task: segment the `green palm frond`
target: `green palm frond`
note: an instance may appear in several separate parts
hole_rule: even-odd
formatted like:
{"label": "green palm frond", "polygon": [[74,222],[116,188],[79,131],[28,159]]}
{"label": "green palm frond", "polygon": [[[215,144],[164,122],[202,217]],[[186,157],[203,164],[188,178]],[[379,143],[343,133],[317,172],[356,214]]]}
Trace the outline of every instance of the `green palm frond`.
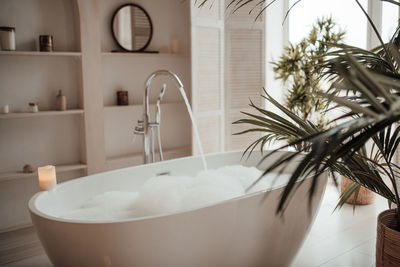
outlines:
{"label": "green palm frond", "polygon": [[[320,93],[321,97],[336,107],[344,109],[345,113],[335,120],[338,124],[327,130],[320,130],[309,121],[304,120],[288,109],[280,104],[265,92],[264,98],[282,112],[282,116],[260,108],[250,104],[257,114],[243,113],[247,117],[234,123],[250,125],[252,128],[237,134],[243,134],[254,131],[261,132],[265,135],[254,141],[245,152],[250,153],[258,146],[262,148],[269,142],[282,139],[291,140],[288,144],[263,156],[263,160],[267,160],[279,150],[288,147],[294,147],[298,150],[293,153],[284,155],[274,162],[265,170],[264,174],[274,170],[280,170],[289,164],[296,164],[296,168],[282,194],[277,211],[282,213],[296,188],[296,182],[301,181],[303,176],[312,175],[312,181],[309,192],[310,201],[320,177],[324,171],[337,172],[355,182],[350,188],[343,192],[338,206],[342,205],[344,200],[353,193],[357,193],[361,185],[384,197],[390,202],[400,205],[400,200],[396,181],[400,176],[400,167],[393,161],[394,155],[400,144],[400,129],[398,125],[400,118],[400,26],[389,43],[384,44],[374,24],[358,0],[355,0],[367,18],[380,41],[380,46],[370,51],[356,47],[342,44],[334,44],[336,49],[325,54],[328,59],[319,58],[317,67],[324,70],[323,75],[318,75],[317,80],[326,77],[332,84],[328,93]],[[236,10],[246,5],[263,6],[262,12],[268,7],[265,0],[233,0],[228,4]],[[373,149],[368,156],[365,149],[366,143],[373,141]],[[396,5],[400,5],[398,1],[392,0],[382,0]],[[290,10],[302,0],[298,0],[289,8],[286,17]],[[384,177],[388,177],[391,185],[386,185]],[[288,78],[281,74],[283,80]],[[294,69],[298,66],[288,66]],[[400,218],[400,209],[397,214]],[[333,45],[328,43],[322,45]]]}
{"label": "green palm frond", "polygon": [[[396,79],[389,75],[377,74],[361,65],[352,56],[347,55],[348,66],[338,65],[341,81],[333,85],[345,88],[350,88],[363,101],[364,105],[354,105],[352,101],[337,101],[338,97],[331,96],[332,101],[358,115],[357,119],[350,120],[326,131],[318,133],[311,138],[305,137],[308,142],[312,144],[310,153],[297,167],[298,171],[293,174],[291,178],[292,183],[299,180],[304,173],[314,172],[317,176],[326,170],[335,170],[352,180],[381,195],[393,202],[398,203],[398,195],[387,188],[379,174],[378,170],[383,171],[391,180],[394,190],[397,188],[391,161],[400,141],[399,136],[400,131],[398,127],[392,133],[391,128],[400,118],[400,109],[398,103],[400,96],[392,92],[393,90],[388,81],[400,85],[400,79]],[[356,155],[368,140],[373,140],[385,159],[387,167],[373,161],[364,159],[364,166],[360,165]],[[289,187],[284,192],[279,208],[281,211],[293,188]],[[293,159],[285,159],[279,164],[289,164]],[[372,165],[377,170],[371,173]],[[376,74],[381,78],[376,80]],[[365,161],[369,164],[365,167]],[[336,165],[340,161],[340,166]]]}
{"label": "green palm frond", "polygon": [[[339,66],[342,80],[332,85],[341,88],[347,88],[351,87],[357,98],[351,97],[338,97],[334,95],[325,95],[339,106],[345,107],[353,114],[357,114],[357,119],[349,120],[338,125],[328,130],[320,132],[313,127],[311,123],[306,122],[273,99],[265,91],[265,99],[271,103],[287,116],[286,118],[258,108],[251,104],[260,113],[264,114],[267,118],[247,113],[252,119],[250,124],[262,126],[269,134],[265,137],[268,141],[291,137],[294,141],[282,147],[294,146],[301,149],[293,155],[284,157],[263,172],[266,173],[278,169],[288,164],[292,164],[302,158],[284,191],[277,211],[283,211],[286,206],[288,200],[295,189],[295,183],[306,175],[314,174],[313,183],[314,187],[319,176],[328,170],[340,173],[358,184],[362,185],[386,198],[391,202],[398,203],[398,194],[391,191],[382,178],[381,173],[390,177],[392,184],[396,187],[393,168],[391,164],[394,153],[400,142],[400,127],[395,128],[392,132],[389,128],[400,119],[400,106],[394,104],[400,102],[400,96],[391,93],[392,87],[388,85],[392,83],[399,84],[400,79],[394,80],[392,76],[388,75],[377,74],[361,65],[351,56],[347,55],[348,66]],[[386,166],[373,159],[368,159],[365,154],[361,152],[368,140],[373,140],[385,161]],[[362,105],[354,104],[354,99],[362,99]],[[257,143],[253,143],[252,149],[263,141],[262,136]],[[268,159],[275,151],[264,156],[264,160]],[[249,123],[245,119],[235,123]],[[310,188],[310,200],[312,196],[313,188]],[[304,155],[305,150],[309,152]],[[379,79],[374,78],[378,75]]]}
{"label": "green palm frond", "polygon": [[[288,117],[286,118],[275,113],[258,107],[252,102],[250,102],[250,107],[256,111],[260,115],[253,114],[246,112],[241,113],[250,118],[243,119],[233,122],[233,124],[244,124],[257,127],[240,132],[235,135],[251,132],[261,132],[266,134],[261,137],[250,145],[243,154],[253,151],[256,146],[260,145],[261,151],[265,145],[271,143],[272,141],[293,140],[307,136],[318,132],[317,128],[310,122],[306,122],[293,112],[279,103],[268,94],[264,88],[264,93],[263,97],[280,111]],[[299,143],[295,145],[298,147]]]}
{"label": "green palm frond", "polygon": [[341,193],[339,201],[334,210],[335,210],[343,206],[352,195],[354,194],[353,208],[353,212],[355,209],[356,201],[358,197],[359,191],[361,189],[361,185],[355,182],[351,182]]}

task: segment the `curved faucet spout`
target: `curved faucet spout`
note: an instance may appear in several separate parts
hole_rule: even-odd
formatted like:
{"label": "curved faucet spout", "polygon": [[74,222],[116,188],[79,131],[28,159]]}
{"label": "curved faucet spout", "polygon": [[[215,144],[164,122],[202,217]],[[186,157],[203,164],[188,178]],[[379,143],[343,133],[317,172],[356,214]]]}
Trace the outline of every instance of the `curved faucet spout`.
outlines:
{"label": "curved faucet spout", "polygon": [[148,76],[145,85],[147,91],[153,79],[158,76],[166,76],[175,82],[176,82],[177,87],[183,87],[183,85],[181,81],[178,76],[174,73],[168,70],[157,70]]}

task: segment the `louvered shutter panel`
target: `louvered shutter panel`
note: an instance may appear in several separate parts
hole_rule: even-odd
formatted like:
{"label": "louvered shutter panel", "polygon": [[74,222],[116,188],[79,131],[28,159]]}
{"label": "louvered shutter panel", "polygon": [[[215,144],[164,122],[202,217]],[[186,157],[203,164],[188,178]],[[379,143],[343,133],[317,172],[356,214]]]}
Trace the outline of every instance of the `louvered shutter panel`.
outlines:
{"label": "louvered shutter panel", "polygon": [[[265,72],[264,71],[264,23],[262,15],[256,22],[255,18],[261,9],[254,9],[249,16],[250,5],[242,8],[232,13],[232,9],[228,9],[226,13],[225,24],[225,46],[226,70],[225,77],[226,81],[225,94],[226,98],[225,109],[225,149],[230,150],[246,148],[250,143],[260,137],[260,133],[250,133],[243,135],[232,135],[249,128],[248,126],[240,125],[232,125],[232,122],[245,117],[239,111],[254,112],[254,110],[249,109],[249,98],[258,106],[262,105],[260,96],[264,83]],[[230,1],[226,0],[226,6]]]}
{"label": "louvered shutter panel", "polygon": [[[224,29],[224,20],[223,22],[224,11],[223,0],[209,1],[206,5],[201,8],[192,0],[191,3],[191,13],[192,21],[191,25],[192,51],[192,104],[195,118],[196,118],[199,130],[200,138],[205,153],[221,151],[223,149],[224,117],[223,109],[224,93],[223,59]],[[193,153],[197,154],[199,150],[193,132],[192,143]]]}

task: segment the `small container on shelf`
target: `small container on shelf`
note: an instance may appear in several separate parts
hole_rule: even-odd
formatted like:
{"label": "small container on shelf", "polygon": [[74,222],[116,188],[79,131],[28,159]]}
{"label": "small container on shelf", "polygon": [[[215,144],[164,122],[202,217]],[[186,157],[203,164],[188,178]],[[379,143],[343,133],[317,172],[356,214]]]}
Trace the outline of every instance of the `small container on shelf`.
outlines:
{"label": "small container on shelf", "polygon": [[1,114],[5,114],[9,113],[9,105],[7,104],[5,105],[4,105],[0,107],[0,112]]}
{"label": "small container on shelf", "polygon": [[32,113],[37,113],[39,111],[38,104],[36,103],[30,102],[28,107],[28,111]]}
{"label": "small container on shelf", "polygon": [[39,43],[40,51],[45,52],[53,52],[53,36],[51,35],[40,35],[39,38]]}
{"label": "small container on shelf", "polygon": [[0,40],[1,50],[9,51],[13,51],[16,50],[15,39],[15,28],[13,27],[7,27],[3,26],[1,27],[0,28]]}
{"label": "small container on shelf", "polygon": [[59,90],[59,91],[56,97],[56,110],[60,111],[64,111],[67,110],[66,97],[67,96],[63,95],[62,90]]}
{"label": "small container on shelf", "polygon": [[117,105],[129,105],[128,92],[129,91],[117,91]]}
{"label": "small container on shelf", "polygon": [[23,166],[23,173],[32,173],[34,172],[34,168],[31,166],[33,165],[27,164]]}
{"label": "small container on shelf", "polygon": [[170,52],[173,54],[179,54],[180,52],[180,43],[178,39],[176,38],[172,38],[170,44]]}

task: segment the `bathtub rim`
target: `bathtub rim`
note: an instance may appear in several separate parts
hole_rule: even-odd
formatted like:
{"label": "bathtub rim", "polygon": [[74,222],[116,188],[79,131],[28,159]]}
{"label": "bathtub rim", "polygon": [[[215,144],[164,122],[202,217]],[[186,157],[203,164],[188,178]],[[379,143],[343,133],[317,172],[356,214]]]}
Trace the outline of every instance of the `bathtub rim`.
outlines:
{"label": "bathtub rim", "polygon": [[[212,206],[225,205],[226,203],[238,201],[252,197],[285,187],[287,184],[272,186],[266,189],[250,193],[240,196],[214,203],[207,204],[203,206],[176,211],[153,215],[114,220],[108,219],[104,220],[76,219],[62,218],[45,213],[36,207],[36,201],[40,198],[48,194],[56,192],[57,187],[67,186],[71,183],[79,183],[81,178],[86,179],[98,174],[92,174],[58,184],[56,188],[51,190],[38,192],[32,196],[28,203],[28,209],[32,216],[34,215],[48,220],[66,223],[92,225],[100,225],[125,223],[148,220],[173,216],[180,214],[194,212],[211,207]],[[243,151],[239,150],[232,151],[211,153],[204,156],[211,156],[221,154],[234,154]],[[111,174],[114,172],[119,172],[122,170],[134,167],[140,167],[144,165],[139,165],[102,172]],[[309,179],[314,177],[312,174],[295,182],[299,183],[300,181]],[[199,155],[184,157],[190,159],[201,159]],[[157,162],[148,164],[145,166],[152,165],[158,165],[166,162],[167,161]],[[168,160],[168,162],[181,160],[183,158],[178,158],[176,159]],[[326,171],[324,173],[320,175],[326,175]],[[291,151],[281,151],[284,152],[293,152]]]}

